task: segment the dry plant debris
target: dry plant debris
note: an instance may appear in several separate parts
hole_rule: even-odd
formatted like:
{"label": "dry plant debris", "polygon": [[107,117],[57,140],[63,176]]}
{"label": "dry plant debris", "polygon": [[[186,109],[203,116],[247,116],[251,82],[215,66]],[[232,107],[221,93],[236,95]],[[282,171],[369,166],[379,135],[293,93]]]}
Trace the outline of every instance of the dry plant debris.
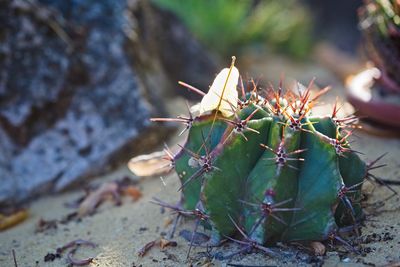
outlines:
{"label": "dry plant debris", "polygon": [[12,227],[24,221],[28,218],[28,211],[24,209],[23,210],[19,210],[12,213],[8,215],[2,214],[0,212],[0,231],[2,231]]}
{"label": "dry plant debris", "polygon": [[156,245],[159,245],[160,249],[162,250],[166,248],[167,247],[175,247],[177,246],[177,242],[176,241],[168,240],[163,238],[159,238],[159,239],[154,240],[147,243],[137,252],[138,256],[141,257],[145,256],[145,255],[150,249]]}

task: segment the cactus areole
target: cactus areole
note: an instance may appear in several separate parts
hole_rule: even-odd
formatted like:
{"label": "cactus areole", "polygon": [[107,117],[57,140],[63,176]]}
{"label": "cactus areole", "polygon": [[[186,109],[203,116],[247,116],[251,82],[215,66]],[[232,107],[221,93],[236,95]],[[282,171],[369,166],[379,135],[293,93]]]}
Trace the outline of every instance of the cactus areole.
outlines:
{"label": "cactus areole", "polygon": [[[185,123],[188,134],[187,140],[177,155],[168,152],[168,157],[176,171],[182,184],[182,210],[192,211],[201,214],[201,220],[211,231],[210,242],[216,244],[222,239],[227,238],[238,241],[232,237],[239,232],[254,246],[259,247],[271,242],[282,241],[317,240],[327,240],[336,236],[341,226],[357,225],[363,216],[360,203],[362,184],[368,172],[367,166],[349,146],[347,138],[351,133],[348,126],[357,119],[353,117],[341,119],[336,118],[337,109],[329,116],[312,116],[311,109],[317,97],[312,98],[310,91],[311,85],[298,95],[291,92],[283,93],[282,86],[275,90],[260,92],[255,88],[246,93],[241,84],[238,71],[233,65],[233,61],[231,67],[223,70],[217,77],[207,94],[203,96],[203,101],[197,107],[198,116],[194,116],[196,107],[191,108],[190,118],[178,117],[177,121]],[[240,98],[237,91],[241,92]]]}

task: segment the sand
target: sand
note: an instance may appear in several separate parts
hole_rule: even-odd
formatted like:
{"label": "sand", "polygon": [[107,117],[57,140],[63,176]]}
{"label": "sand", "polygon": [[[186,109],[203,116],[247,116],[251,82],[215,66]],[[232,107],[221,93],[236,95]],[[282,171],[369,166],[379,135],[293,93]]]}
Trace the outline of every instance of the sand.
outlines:
{"label": "sand", "polygon": [[[123,205],[116,207],[110,202],[104,203],[93,216],[85,217],[79,222],[73,221],[65,225],[59,224],[57,229],[41,233],[35,233],[36,224],[40,218],[49,219],[59,219],[72,211],[63,204],[79,197],[82,193],[78,191],[54,196],[44,197],[34,202],[29,209],[30,215],[29,219],[16,227],[0,233],[0,266],[13,266],[11,251],[14,248],[19,266],[66,266],[65,256],[52,262],[44,262],[44,256],[58,247],[70,241],[80,238],[90,240],[99,245],[96,249],[80,248],[78,256],[86,257],[93,256],[95,260],[88,266],[189,266],[186,261],[187,243],[183,238],[177,237],[178,246],[169,248],[162,251],[157,247],[150,250],[148,254],[142,258],[137,256],[138,250],[146,243],[159,237],[161,232],[169,231],[164,228],[165,222],[169,217],[168,213],[161,214],[159,207],[148,202],[155,196],[173,204],[179,197],[177,190],[179,183],[176,175],[171,175],[164,178],[166,186],[157,178],[149,178],[139,182],[143,192],[143,197],[135,203],[129,198],[124,198]],[[385,205],[376,210],[380,214],[370,216],[366,222],[366,227],[362,228],[363,236],[369,236],[370,243],[362,245],[365,251],[370,251],[364,256],[350,255],[341,260],[338,253],[333,251],[328,252],[327,256],[321,257],[326,266],[354,263],[376,265],[380,266],[391,263],[400,262],[400,206],[399,197],[395,196],[383,203]],[[385,151],[389,153],[384,160],[389,166],[378,170],[374,173],[382,176],[394,178],[399,176],[399,156],[400,140],[382,139],[361,134],[354,145],[357,150],[362,149],[365,153],[365,158],[373,159]],[[231,262],[258,266],[269,265],[306,265],[306,261],[315,260],[301,252],[297,258],[295,252],[289,250],[283,260],[272,259],[259,253],[233,258]],[[390,191],[383,187],[376,187],[368,203],[374,203],[390,195]],[[112,174],[98,179],[96,183],[119,178],[129,172],[124,168]],[[198,259],[198,252],[206,250],[198,248],[193,250],[191,254],[195,258],[194,265],[208,262],[206,258]],[[178,232],[183,229],[191,229],[193,224],[188,222],[178,226]],[[230,245],[230,248],[223,248],[222,252],[234,251],[238,247]],[[367,183],[365,191],[372,190],[372,186]],[[215,266],[222,266],[224,262],[215,261]]]}

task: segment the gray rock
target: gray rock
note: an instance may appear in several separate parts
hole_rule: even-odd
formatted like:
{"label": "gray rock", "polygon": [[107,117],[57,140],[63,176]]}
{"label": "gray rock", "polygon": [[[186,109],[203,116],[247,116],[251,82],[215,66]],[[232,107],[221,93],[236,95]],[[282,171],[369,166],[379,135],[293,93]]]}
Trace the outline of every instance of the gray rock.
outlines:
{"label": "gray rock", "polygon": [[[153,88],[152,93],[166,97],[179,94],[191,99],[195,99],[196,95],[177,85],[177,81],[184,81],[202,90],[207,92],[212,79],[218,71],[216,60],[209,53],[205,53],[204,49],[196,39],[191,35],[183,24],[170,12],[153,6],[150,1],[127,0],[129,11],[127,14],[127,27],[124,28],[129,41],[127,47],[127,51],[135,60],[133,64],[149,88]],[[160,90],[159,81],[162,81],[163,86],[163,90]],[[158,80],[153,78],[158,76]]]}
{"label": "gray rock", "polygon": [[[61,190],[81,177],[104,170],[110,156],[120,150],[126,143],[131,142],[146,128],[151,106],[142,100],[136,76],[127,61],[123,48],[125,37],[122,30],[124,5],[124,1],[73,1],[67,5],[61,1],[43,1],[42,4],[16,1],[8,1],[8,11],[12,16],[5,18],[8,23],[5,33],[6,39],[2,41],[2,48],[5,58],[2,62],[1,88],[2,100],[0,111],[2,126],[8,138],[2,141],[3,145],[14,151],[2,165],[3,182],[0,199],[13,197],[18,200],[32,195],[50,190]],[[72,36],[79,36],[76,41]]]}
{"label": "gray rock", "polygon": [[[173,83],[169,75],[171,67],[164,64],[159,68],[159,72],[149,71],[135,61],[141,62],[138,54],[126,49],[133,42],[124,35],[130,26],[124,15],[128,12],[126,0],[79,0],[65,1],[43,0],[39,2],[32,1],[8,0],[0,2],[0,21],[5,28],[0,29],[0,167],[0,203],[23,200],[42,193],[62,190],[80,182],[85,178],[98,174],[133,155],[146,150],[170,130],[150,125],[148,118],[152,115],[163,115],[164,109],[162,97],[169,94],[164,91]],[[135,46],[152,58],[154,62],[166,62],[157,54],[151,55],[151,49],[146,50],[146,42]],[[194,50],[200,57],[203,53],[193,40]],[[171,27],[181,27],[178,21],[174,20]],[[166,42],[175,36],[166,34],[164,38]],[[155,94],[153,84],[157,86],[161,94]],[[210,71],[211,62],[201,73]]]}
{"label": "gray rock", "polygon": [[42,109],[47,103],[56,101],[59,96],[65,91],[65,82],[70,63],[66,49],[66,44],[61,38],[57,38],[49,26],[43,26],[46,20],[51,21],[55,19],[49,16],[46,18],[41,16],[40,10],[44,11],[44,8],[36,8],[24,1],[2,1],[1,16],[2,25],[7,26],[0,31],[5,38],[0,42],[0,48],[2,59],[0,62],[1,66],[0,85],[0,113],[2,120],[7,122],[9,126],[17,128],[26,123],[33,109]]}

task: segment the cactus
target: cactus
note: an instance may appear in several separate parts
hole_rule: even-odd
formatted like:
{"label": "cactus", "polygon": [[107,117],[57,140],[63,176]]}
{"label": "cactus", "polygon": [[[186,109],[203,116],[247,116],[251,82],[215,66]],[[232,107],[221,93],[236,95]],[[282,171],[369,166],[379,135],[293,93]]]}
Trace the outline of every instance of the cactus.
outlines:
{"label": "cactus", "polygon": [[[355,108],[358,114],[366,118],[365,122],[376,122],[393,129],[395,132],[400,126],[400,79],[398,73],[400,66],[400,2],[393,0],[365,0],[365,4],[359,9],[360,27],[364,40],[363,45],[364,45],[366,57],[374,64],[369,68],[360,72],[347,80],[348,94],[349,101]],[[375,127],[375,131],[379,131],[386,132],[381,127]]]}
{"label": "cactus", "polygon": [[400,57],[400,5],[398,1],[390,0],[368,0],[360,10],[359,14],[360,20],[360,24],[365,41],[365,46],[367,55],[370,59],[380,71],[381,76],[379,81],[382,86],[380,89],[392,94],[400,95],[400,79],[398,75],[398,70],[400,67],[399,55]]}
{"label": "cactus", "polygon": [[[365,178],[374,179],[368,171],[379,166],[364,163],[355,151],[351,149],[347,140],[352,133],[351,126],[358,120],[354,116],[338,119],[336,105],[331,115],[320,117],[312,115],[311,109],[317,98],[328,89],[324,89],[312,99],[310,91],[313,82],[298,96],[291,92],[283,93],[282,83],[276,91],[271,91],[262,97],[255,87],[247,93],[241,84],[242,97],[238,99],[237,88],[239,73],[232,63],[231,67],[223,70],[217,77],[206,96],[196,89],[187,87],[203,95],[203,101],[198,106],[191,109],[201,111],[197,116],[181,117],[174,119],[153,118],[153,121],[177,121],[185,123],[188,137],[177,156],[167,151],[171,166],[175,168],[182,184],[182,207],[175,207],[156,200],[157,204],[175,209],[181,215],[190,215],[197,218],[195,232],[200,222],[211,231],[210,244],[218,244],[222,238],[227,238],[243,245],[245,249],[258,249],[269,254],[275,254],[264,244],[280,241],[286,242],[300,240],[336,240],[353,249],[339,234],[340,228],[346,226],[356,229],[364,216],[360,205],[361,188]],[[237,240],[232,237],[239,231],[245,239]]]}

